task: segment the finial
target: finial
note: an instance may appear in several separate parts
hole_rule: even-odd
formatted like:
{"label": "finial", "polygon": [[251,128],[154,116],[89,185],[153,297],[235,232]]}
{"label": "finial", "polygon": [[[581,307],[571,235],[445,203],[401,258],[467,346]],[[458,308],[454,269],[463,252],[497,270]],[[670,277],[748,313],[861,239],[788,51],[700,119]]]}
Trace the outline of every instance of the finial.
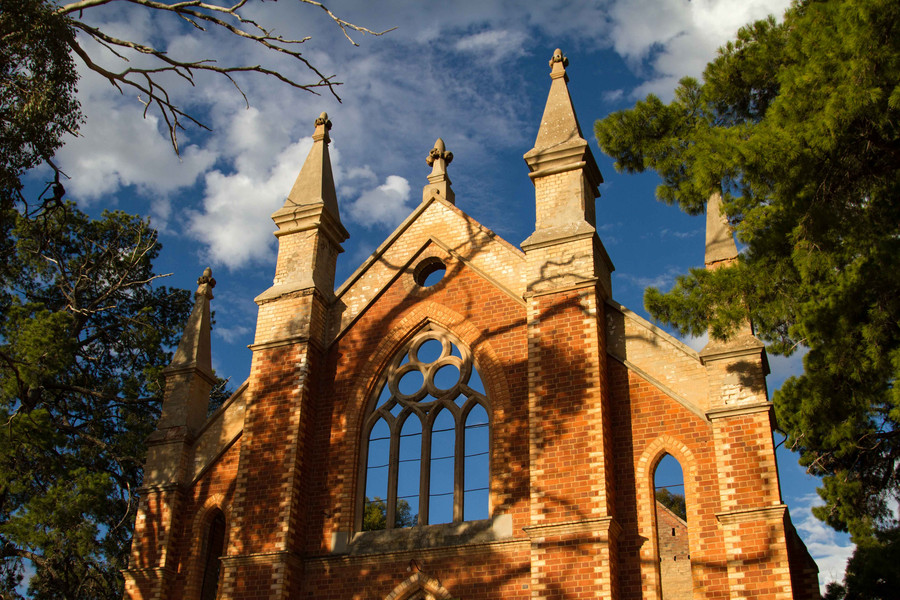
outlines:
{"label": "finial", "polygon": [[557,48],[554,52],[552,57],[549,62],[549,66],[553,67],[555,63],[562,63],[562,67],[567,67],[569,62],[567,57],[563,55],[561,49]]}
{"label": "finial", "polygon": [[332,124],[328,117],[327,112],[322,112],[319,117],[315,120],[315,124],[317,127],[321,125],[325,126],[326,130],[331,130]]}
{"label": "finial", "polygon": [[436,196],[440,197],[451,203],[455,203],[455,195],[450,187],[451,182],[447,174],[447,166],[453,161],[453,156],[452,152],[447,151],[444,142],[442,138],[438,138],[426,158],[426,163],[432,167],[432,172],[428,177],[429,184],[424,187],[423,192],[423,201],[428,201],[431,197]]}
{"label": "finial", "polygon": [[329,143],[330,139],[327,132],[332,128],[332,124],[326,112],[322,112],[319,117],[315,121],[315,131],[312,137],[313,141],[319,141],[323,140],[327,143]]}
{"label": "finial", "polygon": [[568,65],[568,59],[558,47],[554,52],[552,57],[549,62],[549,66],[551,67],[551,73],[550,75],[552,79],[556,79],[562,77],[568,82],[568,78],[565,69]]}
{"label": "finial", "polygon": [[435,143],[434,148],[431,150],[426,158],[426,163],[430,166],[434,166],[435,161],[438,159],[443,159],[448,166],[453,160],[453,153],[446,151],[444,142],[442,138],[438,138]]}
{"label": "finial", "polygon": [[212,276],[212,272],[210,266],[204,269],[202,276],[197,281],[198,284],[197,295],[204,295],[212,299],[212,290],[216,285],[216,281]]}

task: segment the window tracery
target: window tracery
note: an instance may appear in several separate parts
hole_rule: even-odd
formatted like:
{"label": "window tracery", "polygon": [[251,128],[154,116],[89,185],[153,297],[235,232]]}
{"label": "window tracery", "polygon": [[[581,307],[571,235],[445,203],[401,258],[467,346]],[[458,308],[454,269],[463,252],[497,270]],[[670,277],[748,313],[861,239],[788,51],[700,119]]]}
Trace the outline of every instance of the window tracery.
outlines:
{"label": "window tracery", "polygon": [[357,529],[365,531],[488,518],[489,482],[490,406],[470,351],[449,333],[433,325],[418,333],[398,351],[386,370],[375,397],[370,401],[369,413],[364,423],[361,467],[364,480]]}

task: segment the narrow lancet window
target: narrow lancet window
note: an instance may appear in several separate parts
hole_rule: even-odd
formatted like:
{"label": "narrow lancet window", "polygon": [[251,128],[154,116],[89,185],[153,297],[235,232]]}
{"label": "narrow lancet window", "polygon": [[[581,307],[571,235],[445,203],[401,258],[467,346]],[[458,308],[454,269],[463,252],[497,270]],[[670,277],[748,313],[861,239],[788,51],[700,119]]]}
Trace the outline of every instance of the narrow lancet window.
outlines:
{"label": "narrow lancet window", "polygon": [[678,600],[692,598],[692,583],[685,488],[682,468],[676,459],[667,453],[659,462],[654,476],[656,526],[656,537],[658,552],[660,580],[663,600]]}
{"label": "narrow lancet window", "polygon": [[218,584],[221,567],[221,556],[223,555],[226,530],[224,515],[217,509],[210,522],[204,545],[203,579],[201,589],[201,600],[215,600],[218,590]]}

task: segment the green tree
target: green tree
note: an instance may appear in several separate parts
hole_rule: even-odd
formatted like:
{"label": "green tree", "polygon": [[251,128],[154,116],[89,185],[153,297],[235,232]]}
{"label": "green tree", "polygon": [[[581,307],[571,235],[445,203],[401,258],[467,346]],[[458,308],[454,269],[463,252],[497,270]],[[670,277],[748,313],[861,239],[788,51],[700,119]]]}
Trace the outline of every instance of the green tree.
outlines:
{"label": "green tree", "polygon": [[655,491],[655,497],[657,501],[683,520],[687,521],[686,506],[686,501],[684,495],[672,493],[668,488],[662,488]]}
{"label": "green tree", "polygon": [[0,0],[0,126],[0,206],[10,206],[21,197],[20,176],[27,170],[49,159],[62,144],[63,134],[76,132],[81,119],[79,106],[75,97],[77,76],[69,42],[74,38],[74,32],[68,21],[57,17],[54,4],[46,2],[14,0]]}
{"label": "green tree", "polygon": [[[363,531],[385,530],[387,521],[386,519],[387,505],[386,501],[377,496],[372,499],[365,497],[365,506],[363,518]],[[399,528],[414,526],[417,522],[417,514],[412,514],[410,505],[405,499],[399,499],[395,516],[395,527]]]}
{"label": "green tree", "polygon": [[156,285],[152,262],[161,249],[148,222],[116,211],[94,221],[67,203],[53,210],[30,218],[11,210],[6,215],[14,221],[12,269],[0,288],[0,551],[0,598],[15,598],[25,570],[34,570],[28,582],[29,594],[39,598],[120,598],[122,591],[121,568],[125,567],[137,500],[135,492],[141,481],[145,438],[157,422],[163,386],[161,370],[171,360],[167,349],[176,343],[190,308],[189,292]]}
{"label": "green tree", "polygon": [[850,531],[858,543],[897,524],[889,505],[900,497],[900,390],[897,386],[900,364],[900,137],[900,4],[893,0],[812,0],[794,3],[780,24],[772,18],[743,27],[706,68],[702,82],[684,78],[668,104],[653,96],[595,123],[595,133],[602,149],[616,160],[616,168],[630,173],[654,169],[662,178],[656,197],[691,214],[701,214],[711,193],[722,193],[724,210],[744,248],[737,263],[715,270],[695,269],[680,277],[668,293],[648,288],[644,300],[649,313],[685,334],[725,337],[749,314],[756,332],[773,354],[789,355],[804,348],[804,373],[788,380],[774,395],[778,424],[809,471],[824,478],[819,493],[827,503],[814,513],[836,529]]}

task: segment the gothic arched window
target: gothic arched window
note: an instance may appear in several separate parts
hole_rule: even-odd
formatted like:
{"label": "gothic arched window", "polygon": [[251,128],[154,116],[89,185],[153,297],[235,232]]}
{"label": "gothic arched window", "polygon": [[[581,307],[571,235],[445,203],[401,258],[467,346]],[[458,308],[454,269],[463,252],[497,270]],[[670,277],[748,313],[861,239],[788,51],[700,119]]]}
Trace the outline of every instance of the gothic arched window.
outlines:
{"label": "gothic arched window", "polygon": [[220,510],[215,510],[209,522],[202,549],[203,561],[203,573],[201,588],[200,600],[216,600],[221,567],[221,557],[224,553],[224,549],[226,533],[226,525],[224,516]]}
{"label": "gothic arched window", "polygon": [[390,529],[420,525],[457,522],[488,518],[490,429],[489,403],[469,350],[446,331],[432,326],[418,332],[395,356],[381,379],[376,397],[371,400],[364,424],[361,467],[364,479],[357,523],[358,530]]}

